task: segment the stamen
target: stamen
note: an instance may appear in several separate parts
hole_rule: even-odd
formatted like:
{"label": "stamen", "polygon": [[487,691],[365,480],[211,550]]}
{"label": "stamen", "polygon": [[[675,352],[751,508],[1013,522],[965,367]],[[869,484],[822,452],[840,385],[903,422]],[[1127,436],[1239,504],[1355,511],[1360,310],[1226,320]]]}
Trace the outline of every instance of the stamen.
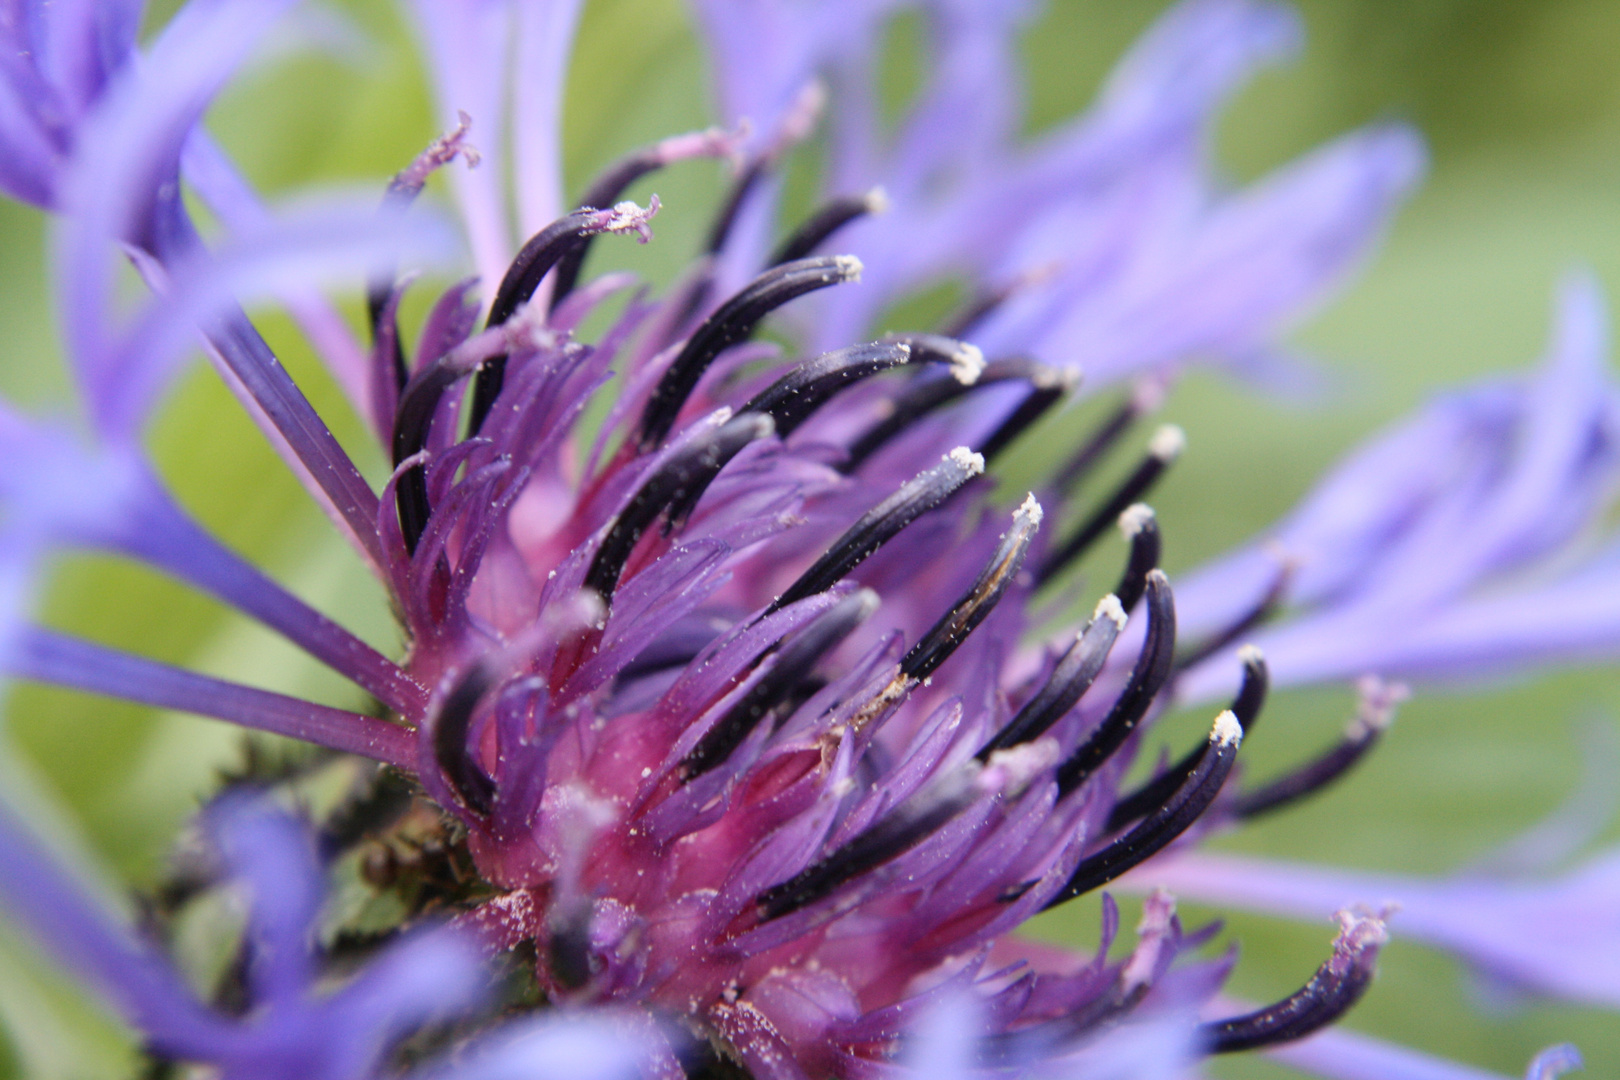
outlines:
{"label": "stamen", "polygon": [[[1202,753],[1202,748],[1195,748],[1160,775],[1144,784],[1134,792],[1117,799],[1108,819],[1107,830],[1113,832],[1146,815],[1165,803],[1196,767]],[[1263,707],[1269,684],[1268,670],[1260,650],[1248,645],[1239,654],[1243,664],[1242,682],[1230,709],[1248,736]]]}
{"label": "stamen", "polygon": [[1123,836],[1081,861],[1067,883],[1046,904],[1043,911],[1062,904],[1108,883],[1146,860],[1178,837],[1200,817],[1217,796],[1234,763],[1243,735],[1242,727],[1231,711],[1223,711],[1216,719],[1197,765],[1164,806]]}
{"label": "stamen", "polygon": [[964,447],[959,447],[945,455],[939,463],[910,480],[892,495],[865,514],[852,526],[765,611],[767,615],[797,601],[828,589],[846,576],[922,514],[938,506],[970,480],[984,472],[983,458]]}
{"label": "stamen", "polygon": [[[672,137],[634,151],[614,163],[591,184],[578,200],[578,205],[584,207],[603,207],[615,204],[632,183],[675,161],[704,156],[715,157],[728,155],[735,152],[737,137],[718,128],[710,129]],[[549,310],[555,312],[558,306],[575,288],[586,257],[594,240],[594,234],[566,253],[556,262]]]}
{"label": "stamen", "polygon": [[[465,141],[471,126],[471,117],[465,112],[458,112],[458,124],[454,129],[436,138],[409,165],[394,176],[386,188],[383,200],[383,208],[403,210],[418,197],[432,173],[461,156],[469,168],[476,167],[480,159],[478,152]],[[396,280],[396,272],[391,268],[373,277],[367,286],[367,304],[369,324],[374,342],[383,336],[383,322]],[[407,376],[404,354],[395,330],[394,357],[399,386],[403,388]]]}
{"label": "stamen", "polygon": [[1345,775],[1370,752],[1393,720],[1396,706],[1407,697],[1407,689],[1401,684],[1390,685],[1374,678],[1362,681],[1360,706],[1356,718],[1349,724],[1341,741],[1307,764],[1258,789],[1240,794],[1232,802],[1231,811],[1235,818],[1248,819],[1283,808],[1317,793]]}
{"label": "stamen", "polygon": [[478,705],[498,681],[494,666],[486,662],[476,662],[466,671],[448,695],[432,722],[432,742],[435,759],[446,779],[470,810],[486,817],[494,810],[496,784],[473,759],[467,745],[473,717]]}
{"label": "stamen", "polygon": [[774,266],[806,257],[839,230],[851,222],[869,214],[874,215],[886,212],[889,205],[886,194],[881,187],[875,187],[863,195],[835,197],[821,207],[792,234],[787,238],[769,260],[768,265]]}
{"label": "stamen", "polygon": [[819,660],[876,611],[880,602],[876,593],[865,589],[855,592],[830,608],[781,648],[772,667],[710,728],[678,766],[683,780],[697,777],[721,764],[736,750],[767,714],[799,698],[797,692]]}
{"label": "stamen", "polygon": [[1125,687],[1104,719],[1090,734],[1087,739],[1057,770],[1060,794],[1066,795],[1080,786],[1122,745],[1145,715],[1168,679],[1175,640],[1175,614],[1173,597],[1167,579],[1161,571],[1153,570],[1147,576],[1146,596],[1148,624],[1143,645]]}
{"label": "stamen", "polygon": [[1056,404],[1071,393],[1079,384],[1078,374],[1068,369],[1042,367],[1033,371],[1030,377],[1031,389],[1022,401],[985,440],[978,448],[987,460],[993,460],[1016,439],[1041,419]]}
{"label": "stamen", "polygon": [[1123,436],[1144,416],[1157,410],[1163,402],[1165,390],[1162,380],[1149,378],[1139,382],[1133,391],[1054,475],[1051,481],[1056,488],[1066,494],[1072,494]]}
{"label": "stamen", "polygon": [[905,345],[912,350],[913,363],[943,363],[948,365],[953,378],[964,388],[973,386],[985,372],[986,365],[982,351],[971,343],[937,334],[926,333],[886,334],[883,341]]}
{"label": "stamen", "polygon": [[901,675],[914,683],[920,682],[937,669],[990,613],[1014,579],[1043,516],[1043,510],[1031,493],[1015,512],[1013,527],[1004,535],[996,552],[973,585],[939,621],[934,624],[901,660]]}
{"label": "stamen", "polygon": [[1158,429],[1150,441],[1148,452],[1136,469],[1115,490],[1076,530],[1070,537],[1047,556],[1042,568],[1041,578],[1045,580],[1083,555],[1128,506],[1138,501],[1156,482],[1185,446],[1185,438],[1180,428],[1173,425],[1165,425]]}
{"label": "stamen", "polygon": [[708,367],[721,351],[750,338],[759,323],[771,312],[795,298],[809,292],[859,278],[861,262],[852,256],[830,256],[806,259],[778,266],[766,271],[716,310],[693,334],[649,396],[641,419],[637,443],[645,451],[662,442],[673,426],[680,410]]}
{"label": "stamen", "polygon": [[[1021,380],[1033,381],[1045,377],[1051,370],[1027,357],[1010,357],[996,360],[984,365],[976,379],[945,379],[921,375],[892,402],[889,413],[852,443],[847,460],[841,468],[845,473],[852,472],[874,453],[923,417],[955,401],[973,388],[992,386],[1006,381]],[[931,335],[913,335],[904,339],[920,348]],[[954,341],[950,338],[936,338],[940,341]]]}
{"label": "stamen", "polygon": [[941,333],[956,337],[964,336],[1021,290],[1041,284],[1051,279],[1060,268],[1058,263],[1046,263],[1020,273],[1010,281],[1000,286],[984,289],[969,298],[957,314],[947,319],[940,329]]}
{"label": "stamen", "polygon": [[611,600],[625,565],[642,534],[662,514],[667,512],[668,531],[684,519],[724,466],[749,443],[771,435],[775,425],[768,415],[743,413],[696,436],[649,475],[609,528],[585,576],[584,587],[595,590],[606,603]]}
{"label": "stamen", "polygon": [[909,851],[983,796],[1020,791],[1051,762],[1049,752],[1028,747],[998,753],[988,760],[969,763],[952,771],[892,809],[837,850],[820,859],[790,879],[764,891],[756,900],[756,911],[762,923],[789,914],[829,896],[844,885]]}
{"label": "stamen", "polygon": [[1089,623],[1058,662],[1044,687],[1025,704],[1014,718],[975,755],[979,761],[986,761],[992,753],[1034,740],[1044,733],[1073,707],[1090,687],[1102,669],[1119,634],[1126,624],[1127,616],[1116,598],[1110,593],[1099,602]]}
{"label": "stamen", "polygon": [[[661,208],[656,194],[645,210],[629,202],[618,204],[609,209],[581,208],[553,222],[529,239],[510,265],[492,301],[485,327],[497,327],[507,322],[521,306],[530,300],[546,275],[565,255],[580,248],[590,237],[603,232],[623,233],[636,232],[644,244],[652,236],[647,223]],[[476,379],[469,410],[469,432],[474,434],[480,429],[504,383],[505,355],[487,361]]]}
{"label": "stamen", "polygon": [[827,353],[798,365],[743,406],[743,412],[768,413],[775,421],[778,434],[785,438],[830,398],[844,388],[873,375],[906,363],[912,359],[912,349],[903,343],[873,343],[845,348]]}
{"label": "stamen", "polygon": [[1281,606],[1298,565],[1288,560],[1279,569],[1267,591],[1256,604],[1231,624],[1177,658],[1175,669],[1177,673],[1185,671],[1229,647],[1236,641],[1252,632],[1275,615]]}
{"label": "stamen", "polygon": [[1272,1046],[1302,1038],[1338,1020],[1360,999],[1374,975],[1377,953],[1389,938],[1380,918],[1340,911],[1341,931],[1334,943],[1332,956],[1299,991],[1272,1005],[1246,1015],[1200,1026],[1208,1054],[1219,1054]]}
{"label": "stamen", "polygon": [[1145,504],[1135,504],[1120,515],[1119,526],[1130,546],[1126,565],[1114,594],[1120,599],[1121,607],[1128,612],[1133,610],[1144,594],[1148,573],[1157,567],[1162,551],[1162,539],[1153,510]]}
{"label": "stamen", "polygon": [[762,179],[774,167],[775,159],[770,156],[761,156],[750,161],[733,183],[712,225],[704,250],[710,255],[717,255],[724,249],[743,205]]}

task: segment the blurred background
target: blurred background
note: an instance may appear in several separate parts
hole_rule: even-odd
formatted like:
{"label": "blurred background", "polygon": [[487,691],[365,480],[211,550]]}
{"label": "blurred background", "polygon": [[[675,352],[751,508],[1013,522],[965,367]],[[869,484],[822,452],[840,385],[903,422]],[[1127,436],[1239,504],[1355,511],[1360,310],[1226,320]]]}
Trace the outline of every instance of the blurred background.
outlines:
{"label": "blurred background", "polygon": [[[1153,499],[1166,526],[1171,577],[1271,523],[1348,446],[1446,384],[1531,364],[1543,346],[1552,284],[1572,266],[1591,266],[1614,296],[1620,268],[1620,5],[1599,0],[1305,0],[1308,43],[1299,64],[1261,74],[1223,118],[1218,145],[1234,180],[1248,180],[1350,127],[1389,115],[1413,120],[1430,140],[1433,172],[1364,276],[1294,339],[1331,377],[1320,401],[1284,401],[1212,374],[1187,379],[1166,412],[1188,432],[1189,450]],[[1538,821],[1569,794],[1585,754],[1582,730],[1616,725],[1620,691],[1612,669],[1567,672],[1464,693],[1425,689],[1407,707],[1375,756],[1348,782],[1304,806],[1218,841],[1223,848],[1329,864],[1432,875],[1464,865]],[[385,3],[357,0],[305,12],[297,32],[325,43],[314,53],[274,47],[227,95],[209,122],[250,176],[271,193],[317,183],[380,185],[437,131],[409,36]],[[12,691],[8,730],[24,752],[14,780],[79,830],[59,835],[125,882],[151,883],[172,835],[239,752],[240,737],[222,725],[39,688]],[[153,431],[153,450],[186,504],[228,540],[311,601],[390,651],[399,643],[381,598],[209,371],[200,367],[182,385]],[[568,89],[566,144],[570,192],[626,148],[711,122],[703,55],[677,0],[588,0]],[[1456,963],[1397,938],[1349,1026],[1513,1076],[1547,1043],[1576,1041],[1593,1077],[1620,1075],[1620,1025],[1613,1014],[1483,992]],[[337,704],[353,704],[343,686],[254,628],[154,576],[109,562],[76,557],[61,563],[42,601],[49,622],[146,655]],[[0,1075],[119,1076],[134,1069],[125,1037],[10,937],[0,938]],[[1084,108],[1111,63],[1166,5],[1155,0],[1054,0],[1026,33],[1028,130],[1034,134]],[[10,204],[0,206],[0,389],[38,410],[63,409],[69,390],[50,316],[43,220]],[[1220,940],[1242,943],[1232,993],[1268,1001],[1298,988],[1324,956],[1333,928],[1233,916]],[[665,203],[653,246],[600,245],[607,258],[664,282],[690,255],[721,187],[713,167],[685,166],[653,184]],[[1261,777],[1333,739],[1354,706],[1350,690],[1279,693],[1245,757]],[[369,474],[380,478],[385,464],[285,322],[264,318],[267,335]],[[904,20],[891,27],[885,91],[898,109],[914,82],[922,31]],[[1039,925],[1039,933],[1076,943],[1093,941],[1098,909],[1090,899]],[[1212,1066],[1224,1077],[1282,1077],[1289,1071],[1249,1057]],[[1041,454],[1025,445],[1011,471],[1031,476]],[[1219,913],[1191,908],[1194,924]]]}

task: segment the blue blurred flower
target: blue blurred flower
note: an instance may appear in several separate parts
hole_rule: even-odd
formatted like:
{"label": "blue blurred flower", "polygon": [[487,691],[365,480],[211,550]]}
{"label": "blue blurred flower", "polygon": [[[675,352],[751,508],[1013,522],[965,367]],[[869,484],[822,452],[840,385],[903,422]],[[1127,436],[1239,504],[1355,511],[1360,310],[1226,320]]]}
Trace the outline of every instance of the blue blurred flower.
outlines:
{"label": "blue blurred flower", "polygon": [[[195,0],[138,52],[136,4],[23,3],[0,82],[0,187],[58,213],[52,236],[60,319],[83,402],[82,424],[0,415],[6,451],[1,660],[11,674],[222,719],[378,761],[374,879],[414,924],[442,911],[454,928],[410,931],[328,995],[314,933],[321,871],[308,837],[264,805],[227,797],[208,816],[229,880],[251,893],[243,1018],[208,1009],[150,944],[109,921],[12,821],[0,821],[7,907],[141,1030],[155,1053],[250,1076],[372,1076],[429,1013],[471,1010],[477,986],[464,949],[532,951],[539,998],[579,1023],[500,1037],[441,1069],[497,1077],[590,1054],[665,1075],[740,1066],[759,1080],[919,1071],[1176,1075],[1196,1055],[1277,1046],[1319,1031],[1361,997],[1386,934],[1380,916],[1346,911],[1329,959],[1299,992],[1271,1006],[1201,1022],[1233,960],[1194,957],[1211,932],[1184,933],[1167,893],[1149,896],[1134,950],[1110,962],[1119,914],[1108,900],[1096,956],[1062,956],[1010,935],[1030,915],[1099,889],[1170,846],[1311,794],[1355,764],[1405,691],[1371,679],[1347,741],[1265,789],[1222,791],[1270,681],[1267,661],[1244,642],[1288,601],[1301,610],[1271,634],[1287,680],[1467,674],[1507,653],[1537,662],[1612,652],[1609,609],[1526,655],[1479,583],[1557,559],[1601,509],[1611,457],[1595,299],[1575,286],[1561,346],[1531,394],[1488,388],[1374,446],[1272,538],[1201,575],[1179,616],[1144,495],[1182,449],[1179,431],[1161,428],[1124,484],[1073,514],[1076,488],[1192,362],[1277,372],[1280,335],[1353,270],[1423,167],[1419,140],[1399,125],[1359,131],[1240,191],[1225,190],[1207,158],[1211,116],[1251,69],[1297,47],[1298,22],[1286,8],[1241,0],[1192,0],[1171,11],[1121,65],[1092,111],[1032,143],[1019,138],[1013,51],[1021,6],[970,2],[699,2],[730,130],[679,135],[618,161],[567,210],[557,140],[568,43],[580,5],[562,0],[422,0],[412,5],[448,129],[369,204],[327,199],[286,213],[266,208],[198,124],[212,97],[286,7],[270,0]],[[200,331],[208,357],[289,466],[385,586],[410,644],[398,661],[384,657],[213,540],[180,509],[144,456],[143,429]],[[208,678],[25,623],[27,589],[40,559],[67,544],[105,549],[146,562],[256,618],[353,682],[381,707],[355,712]],[[732,158],[736,171],[705,250],[663,298],[581,270],[597,235],[649,233],[658,205],[620,201],[629,183],[698,156]],[[393,458],[379,497],[276,359],[240,305],[284,302]],[[1071,396],[1083,368],[1095,386],[1131,380],[1120,408],[1036,494],[1000,507],[984,474],[1004,448]],[[1031,605],[1117,520],[1129,541],[1128,565],[1090,618],[1050,644],[1032,641]],[[906,5],[924,11],[936,49],[916,105],[884,136],[870,79],[878,24]],[[445,291],[407,344],[397,314],[411,272],[453,262],[453,230],[418,198],[431,172],[451,169],[475,277]],[[1120,790],[1146,732],[1170,699],[1237,685],[1204,741],[1138,788]],[[825,119],[828,191],[811,218],[774,244],[785,162]],[[967,304],[945,327],[855,345],[884,311],[946,276],[966,282]],[[407,891],[387,841],[424,819],[439,832],[410,842],[468,871]],[[360,345],[318,288],[365,280],[370,341]],[[1586,577],[1530,589],[1566,627]],[[116,301],[126,259],[152,294],[126,314]],[[777,310],[800,358],[752,337]],[[620,382],[599,431],[581,421],[616,369]],[[1405,1060],[1398,1049],[1363,1045],[1337,1068]],[[205,243],[182,196],[189,188],[219,223]],[[1177,653],[1178,617],[1199,639]]]}

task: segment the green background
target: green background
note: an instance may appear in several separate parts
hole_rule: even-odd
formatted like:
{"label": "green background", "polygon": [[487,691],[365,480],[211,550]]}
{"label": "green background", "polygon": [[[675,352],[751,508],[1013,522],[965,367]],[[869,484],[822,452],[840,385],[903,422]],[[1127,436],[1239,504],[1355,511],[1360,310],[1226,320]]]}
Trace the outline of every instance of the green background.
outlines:
{"label": "green background", "polygon": [[[1572,265],[1589,264],[1612,291],[1620,272],[1620,4],[1583,0],[1317,0],[1301,4],[1310,37],[1301,63],[1259,76],[1221,121],[1218,146],[1232,176],[1247,180],[1353,125],[1390,115],[1414,120],[1431,140],[1432,174],[1366,275],[1296,339],[1338,376],[1328,402],[1291,405],[1203,375],[1180,387],[1166,415],[1186,428],[1190,449],[1154,499],[1166,527],[1172,576],[1244,538],[1285,511],[1343,449],[1441,386],[1485,372],[1522,369],[1542,348],[1552,283]],[[1469,862],[1557,806],[1579,774],[1583,725],[1613,725],[1618,693],[1610,671],[1589,669],[1467,693],[1424,690],[1407,708],[1375,757],[1350,782],[1304,807],[1220,841],[1224,848],[1347,866],[1436,874]],[[8,729],[23,753],[9,781],[61,841],[79,843],[84,862],[136,883],[153,880],[167,841],[238,745],[224,725],[33,687],[13,691]],[[223,99],[210,124],[252,178],[271,192],[330,182],[377,185],[435,133],[429,100],[406,33],[382,3],[342,5],[370,42],[343,56],[279,56],[248,73]],[[208,370],[198,369],[176,392],[151,437],[160,466],[198,517],[305,597],[390,650],[398,645],[383,601]],[[684,12],[673,0],[592,0],[585,15],[569,85],[566,142],[570,191],[617,153],[657,136],[709,123],[702,56]],[[143,570],[76,556],[61,562],[42,600],[49,622],[147,655],[336,704],[353,703],[343,685],[255,628]],[[1611,1013],[1545,1003],[1482,1008],[1457,964],[1397,938],[1349,1026],[1513,1075],[1548,1042],[1578,1042],[1593,1076],[1620,1075],[1620,1032]],[[12,938],[0,936],[0,1072],[51,1077],[126,1075],[133,1066],[123,1034]],[[1042,130],[1084,107],[1107,68],[1164,4],[1059,0],[1025,34],[1030,132]],[[44,273],[45,224],[35,212],[0,205],[0,388],[36,409],[63,409],[67,399]],[[1225,937],[1243,943],[1232,992],[1270,1000],[1297,988],[1323,956],[1332,928],[1232,916]],[[658,179],[665,207],[651,248],[620,244],[610,257],[664,281],[688,258],[717,196],[716,172],[692,165]],[[1279,693],[1245,758],[1264,776],[1333,739],[1353,705],[1348,690]],[[283,320],[264,318],[266,333],[373,478],[384,464]],[[887,92],[897,107],[916,84],[920,31],[903,21],[889,33]],[[1040,925],[1039,932],[1079,943],[1093,938],[1097,905],[1086,900]],[[1284,1075],[1287,1071],[1250,1057],[1214,1066],[1224,1077]],[[1026,444],[1009,467],[1015,478],[1033,475],[1042,453]]]}

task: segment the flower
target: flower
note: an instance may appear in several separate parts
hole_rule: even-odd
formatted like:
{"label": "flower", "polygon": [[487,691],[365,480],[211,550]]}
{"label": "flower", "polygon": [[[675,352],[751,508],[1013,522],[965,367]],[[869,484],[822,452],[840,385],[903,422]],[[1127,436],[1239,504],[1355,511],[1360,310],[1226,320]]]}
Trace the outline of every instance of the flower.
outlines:
{"label": "flower", "polygon": [[[1300,991],[1271,1006],[1198,1023],[1233,961],[1192,956],[1209,934],[1184,932],[1168,894],[1150,896],[1132,953],[1109,960],[1119,914],[1108,901],[1097,955],[1060,959],[1009,934],[1033,914],[1097,890],[1182,839],[1297,798],[1344,772],[1387,721],[1400,690],[1370,682],[1355,744],[1259,796],[1222,794],[1270,679],[1260,652],[1225,649],[1277,605],[1270,586],[1235,616],[1207,606],[1200,671],[1224,665],[1240,683],[1199,746],[1141,786],[1122,791],[1127,769],[1187,663],[1153,513],[1138,501],[1181,449],[1174,428],[1156,433],[1138,470],[1069,531],[1046,519],[1186,364],[1203,357],[1248,366],[1360,259],[1422,167],[1416,136],[1396,125],[1353,134],[1235,195],[1212,183],[1204,149],[1210,115],[1252,65],[1290,49],[1299,34],[1287,9],[1239,0],[1194,0],[1174,10],[1125,62],[1091,115],[1029,147],[1018,142],[1006,91],[1014,7],[930,2],[944,61],[891,146],[877,139],[857,43],[891,5],[701,4],[736,129],[671,137],[612,166],[569,211],[556,192],[563,43],[577,4],[420,1],[414,8],[450,129],[396,176],[377,207],[334,201],[286,214],[266,210],[196,124],[211,97],[285,3],[195,0],[138,56],[125,8],[67,5],[7,27],[29,59],[10,74],[14,96],[36,83],[72,102],[0,133],[24,150],[11,191],[53,209],[63,330],[85,403],[84,431],[8,415],[11,580],[60,544],[100,547],[142,560],[262,621],[374,697],[379,715],[339,709],[180,670],[10,620],[1,660],[11,674],[214,717],[372,759],[388,769],[368,794],[367,874],[412,923],[440,909],[489,955],[532,950],[540,1001],[578,1015],[636,1016],[651,1072],[740,1066],[757,1079],[879,1075],[927,1057],[911,1033],[944,1023],[959,1031],[958,1071],[1180,1069],[1188,1056],[1280,1045],[1336,1021],[1365,991],[1386,935],[1381,915],[1346,911],[1329,959]],[[396,986],[389,952],[329,999],[309,1003],[315,870],[282,819],[225,805],[222,848],[256,896],[247,963],[255,1023],[234,1026],[204,1012],[163,965],[60,886],[64,916],[22,888],[6,893],[13,912],[89,975],[163,1054],[253,1074],[369,1075],[420,1008],[416,990],[467,974],[456,958],[416,962]],[[197,331],[226,382],[387,590],[410,644],[398,661],[383,656],[208,537],[167,494],[140,447],[147,419]],[[734,155],[738,172],[702,258],[660,299],[581,269],[599,235],[649,235],[660,204],[621,201],[628,183],[675,161]],[[1137,380],[1123,408],[1041,492],[1000,506],[983,474],[1003,449],[1074,390],[1080,366],[1098,381]],[[393,459],[379,497],[238,305],[284,296]],[[1117,519],[1131,550],[1117,585],[1055,643],[1031,641],[1031,604]],[[411,270],[444,262],[453,243],[432,208],[415,205],[429,175],[461,158],[479,169],[452,172],[477,278],[443,292],[408,345],[398,315]],[[813,127],[829,99],[835,190],[802,227],[771,249],[783,160]],[[942,273],[967,277],[970,303],[946,328],[860,341],[875,314]],[[369,348],[359,348],[311,288],[342,275],[368,282]],[[793,363],[754,334],[777,311],[807,315]],[[117,259],[130,259],[154,295],[125,320],[114,303]],[[17,827],[0,830],[20,881],[56,872]],[[158,988],[83,958],[136,953]],[[204,242],[181,186],[208,204],[223,228]],[[599,428],[584,421],[617,369],[619,382]],[[56,48],[78,43],[96,64],[57,63]],[[524,1066],[497,1049],[470,1070]]]}

